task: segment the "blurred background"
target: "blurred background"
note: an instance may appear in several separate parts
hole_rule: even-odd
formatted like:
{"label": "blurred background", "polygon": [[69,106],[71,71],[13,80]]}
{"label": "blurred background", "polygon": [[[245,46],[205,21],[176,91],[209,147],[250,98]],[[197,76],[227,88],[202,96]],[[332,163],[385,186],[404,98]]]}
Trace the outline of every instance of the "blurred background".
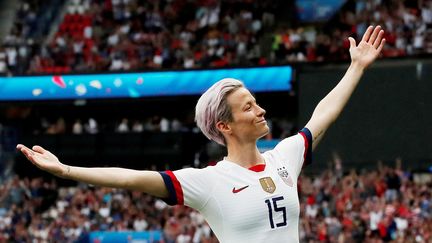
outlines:
{"label": "blurred background", "polygon": [[270,149],[282,139],[295,134],[307,123],[316,105],[339,81],[349,65],[349,35],[359,40],[369,25],[381,25],[385,31],[386,44],[379,59],[366,72],[346,108],[313,154],[313,163],[304,169],[298,183],[301,207],[300,224],[300,242],[432,242],[432,95],[432,0],[331,0],[261,1],[243,0],[44,0],[0,1],[0,214],[0,242],[219,242],[200,214],[186,207],[170,207],[160,200],[137,192],[95,187],[57,178],[37,169],[15,150],[15,144],[40,145],[56,154],[64,162],[74,166],[121,167],[136,169],[167,170],[213,165],[225,156],[225,148],[207,140],[194,124],[194,109],[200,94],[222,77],[240,78],[256,96],[258,103],[267,111],[266,118],[272,131],[257,143],[261,152]]}

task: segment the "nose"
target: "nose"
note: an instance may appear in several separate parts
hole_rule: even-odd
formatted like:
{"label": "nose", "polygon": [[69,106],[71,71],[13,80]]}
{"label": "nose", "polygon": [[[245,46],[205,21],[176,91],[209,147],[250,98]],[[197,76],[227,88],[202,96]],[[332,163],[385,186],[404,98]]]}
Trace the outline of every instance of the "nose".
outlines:
{"label": "nose", "polygon": [[257,108],[257,116],[261,117],[265,115],[266,113],[266,111],[258,105],[257,106],[258,110]]}

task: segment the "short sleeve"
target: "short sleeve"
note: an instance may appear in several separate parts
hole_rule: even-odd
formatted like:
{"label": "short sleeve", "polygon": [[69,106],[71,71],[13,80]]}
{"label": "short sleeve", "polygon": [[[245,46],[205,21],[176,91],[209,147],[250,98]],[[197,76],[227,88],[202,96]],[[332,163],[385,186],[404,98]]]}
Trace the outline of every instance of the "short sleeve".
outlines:
{"label": "short sleeve", "polygon": [[287,138],[278,143],[274,149],[268,152],[276,159],[280,160],[282,164],[285,164],[291,168],[296,172],[297,176],[300,174],[302,167],[307,165],[311,163],[312,159],[312,135],[308,128],[304,128],[295,135]]}
{"label": "short sleeve", "polygon": [[185,205],[198,210],[201,209],[210,196],[211,189],[213,185],[210,172],[207,168],[201,169],[188,168],[175,171],[169,171],[159,172],[162,176],[169,194],[168,198],[163,199],[167,204],[172,205]]}

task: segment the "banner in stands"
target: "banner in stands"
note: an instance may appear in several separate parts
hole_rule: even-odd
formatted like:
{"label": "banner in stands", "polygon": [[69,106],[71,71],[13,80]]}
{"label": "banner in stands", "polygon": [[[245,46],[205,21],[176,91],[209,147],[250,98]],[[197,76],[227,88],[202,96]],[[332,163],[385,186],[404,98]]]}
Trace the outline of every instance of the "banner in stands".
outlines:
{"label": "banner in stands", "polygon": [[162,238],[161,235],[162,235],[160,231],[148,231],[136,232],[132,231],[114,232],[103,232],[100,231],[96,232],[92,232],[89,234],[87,239],[82,239],[80,243],[88,242],[91,243],[97,242],[100,243],[131,243],[135,242],[144,243],[157,242],[161,242]]}
{"label": "banner in stands", "polygon": [[0,100],[4,101],[21,100],[78,99],[124,98],[136,98],[154,96],[197,95],[202,93],[213,84],[219,80],[228,77],[242,80],[249,89],[255,92],[287,91],[291,90],[292,70],[292,66],[275,66],[273,67],[247,68],[179,71],[165,71],[136,73],[108,74],[74,75],[46,76],[4,77],[0,78]]}
{"label": "banner in stands", "polygon": [[300,21],[307,22],[311,22],[326,21],[334,15],[347,0],[296,0],[297,11],[298,17]]}

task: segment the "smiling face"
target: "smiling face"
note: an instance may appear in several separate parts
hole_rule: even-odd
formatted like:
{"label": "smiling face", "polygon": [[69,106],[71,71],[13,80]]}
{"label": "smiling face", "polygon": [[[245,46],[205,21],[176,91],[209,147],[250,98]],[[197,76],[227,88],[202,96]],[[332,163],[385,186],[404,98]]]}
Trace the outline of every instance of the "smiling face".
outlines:
{"label": "smiling face", "polygon": [[224,122],[220,121],[217,125],[220,130],[227,136],[229,136],[241,142],[247,142],[254,141],[264,136],[270,131],[264,116],[266,111],[257,104],[255,99],[247,89],[242,87],[229,94],[227,98],[227,104],[231,107],[232,121]]}

